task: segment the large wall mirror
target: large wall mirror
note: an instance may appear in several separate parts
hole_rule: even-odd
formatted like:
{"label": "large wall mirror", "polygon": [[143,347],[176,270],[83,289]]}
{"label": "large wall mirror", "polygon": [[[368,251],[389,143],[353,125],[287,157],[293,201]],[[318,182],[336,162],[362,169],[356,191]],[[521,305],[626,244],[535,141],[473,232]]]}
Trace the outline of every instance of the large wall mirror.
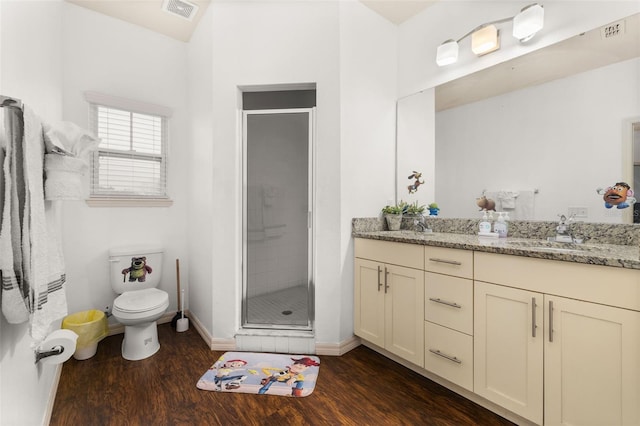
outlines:
{"label": "large wall mirror", "polygon": [[633,219],[633,209],[607,209],[597,190],[624,180],[635,186],[640,200],[640,177],[633,177],[633,169],[640,170],[640,143],[639,136],[640,114],[640,14],[616,22],[620,31],[608,38],[600,27],[567,40],[470,75],[435,88],[435,157],[434,198],[440,206],[441,217],[480,218],[476,199],[486,194],[505,206],[516,206],[511,213],[512,219],[557,220],[559,215],[577,211],[583,214],[575,219],[591,222],[630,223]]}

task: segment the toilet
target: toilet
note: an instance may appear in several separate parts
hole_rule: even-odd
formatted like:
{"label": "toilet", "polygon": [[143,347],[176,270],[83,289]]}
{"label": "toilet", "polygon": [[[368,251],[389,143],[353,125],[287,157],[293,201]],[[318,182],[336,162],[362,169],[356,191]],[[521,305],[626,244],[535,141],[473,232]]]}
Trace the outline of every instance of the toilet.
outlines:
{"label": "toilet", "polygon": [[167,292],[157,289],[160,282],[162,270],[163,248],[148,246],[129,247],[116,248],[109,250],[110,279],[113,290],[120,295],[113,301],[112,314],[116,320],[125,326],[124,339],[122,345],[122,357],[128,360],[142,360],[155,354],[160,348],[157,331],[157,321],[167,311],[169,304],[169,298]]}

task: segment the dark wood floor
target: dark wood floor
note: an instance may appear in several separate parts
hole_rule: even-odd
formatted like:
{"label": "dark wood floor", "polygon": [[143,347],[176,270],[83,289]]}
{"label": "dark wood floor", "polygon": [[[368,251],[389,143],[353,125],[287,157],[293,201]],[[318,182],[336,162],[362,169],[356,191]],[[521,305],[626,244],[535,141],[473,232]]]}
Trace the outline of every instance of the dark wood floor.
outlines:
{"label": "dark wood floor", "polygon": [[169,324],[159,325],[160,351],[152,357],[139,361],[125,361],[120,354],[122,335],[111,336],[99,343],[97,355],[86,361],[69,360],[64,365],[51,420],[50,426],[95,425],[375,425],[512,425],[508,421],[363,346],[359,347],[340,357],[322,356],[318,381],[313,394],[303,398],[211,392],[197,389],[195,383],[223,352],[211,352],[192,326],[186,333],[176,333]]}

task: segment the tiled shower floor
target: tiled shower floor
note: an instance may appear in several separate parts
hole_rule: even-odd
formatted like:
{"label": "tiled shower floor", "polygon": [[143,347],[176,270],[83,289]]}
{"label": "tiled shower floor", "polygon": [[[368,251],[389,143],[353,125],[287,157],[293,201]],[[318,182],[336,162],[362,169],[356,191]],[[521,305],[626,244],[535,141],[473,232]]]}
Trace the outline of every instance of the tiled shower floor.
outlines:
{"label": "tiled shower floor", "polygon": [[249,324],[272,325],[285,325],[306,326],[308,323],[308,305],[307,286],[297,286],[258,296],[255,296],[248,299],[248,314],[247,316]]}

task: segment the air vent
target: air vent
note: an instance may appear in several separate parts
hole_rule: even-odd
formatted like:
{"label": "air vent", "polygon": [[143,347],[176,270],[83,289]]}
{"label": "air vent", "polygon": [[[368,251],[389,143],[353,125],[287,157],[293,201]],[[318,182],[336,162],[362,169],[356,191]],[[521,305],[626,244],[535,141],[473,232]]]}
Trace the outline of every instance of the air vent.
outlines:
{"label": "air vent", "polygon": [[196,4],[189,2],[185,0],[164,0],[162,10],[190,21],[192,21],[198,10],[198,6]]}
{"label": "air vent", "polygon": [[607,25],[601,28],[601,35],[602,39],[606,39],[619,36],[624,34],[625,30],[625,20],[621,20]]}

